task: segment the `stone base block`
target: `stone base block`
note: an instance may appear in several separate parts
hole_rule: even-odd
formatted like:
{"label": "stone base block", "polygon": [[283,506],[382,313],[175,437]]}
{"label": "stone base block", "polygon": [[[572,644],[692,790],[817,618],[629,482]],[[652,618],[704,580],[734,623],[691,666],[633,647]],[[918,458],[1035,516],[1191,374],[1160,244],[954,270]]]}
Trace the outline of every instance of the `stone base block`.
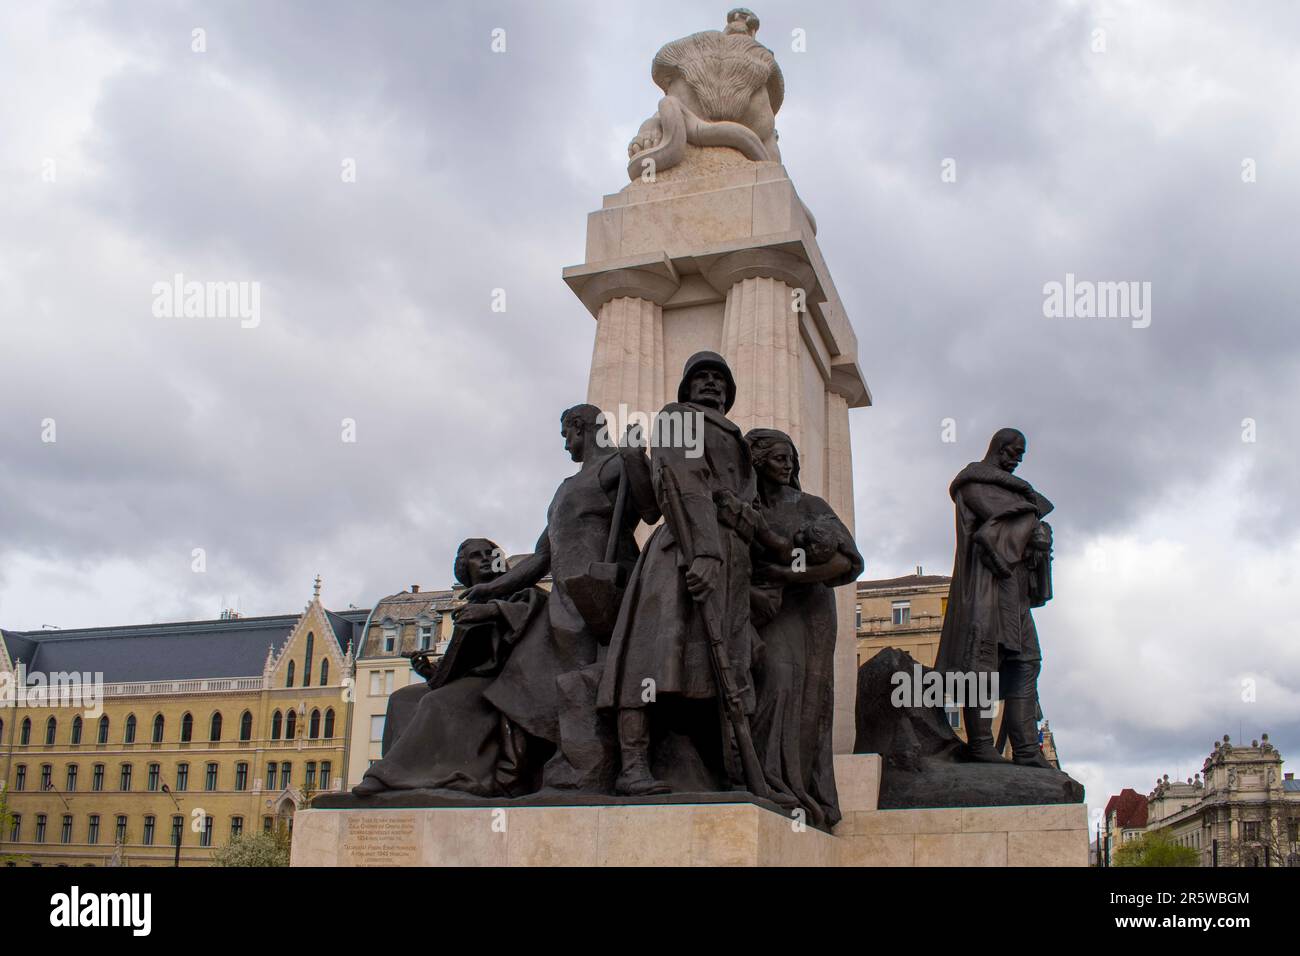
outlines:
{"label": "stone base block", "polygon": [[835,834],[841,850],[842,866],[1087,866],[1089,834],[1084,803],[1025,806],[847,811]]}
{"label": "stone base block", "polygon": [[839,840],[823,832],[796,824],[790,818],[751,804],[707,804],[543,807],[511,807],[302,810],[295,815],[292,866],[831,866],[839,864]]}
{"label": "stone base block", "polygon": [[846,815],[852,812],[872,811],[877,810],[881,783],[882,759],[879,754],[835,754],[834,759],[834,773],[841,812]]}
{"label": "stone base block", "polygon": [[[434,807],[399,809],[317,809],[300,811],[294,818],[293,866],[991,866],[1087,866],[1088,844],[1086,810],[1083,804],[1010,807],[886,810],[845,808],[843,821],[831,836],[760,806],[743,803],[659,805],[506,807]],[[856,766],[864,776],[877,766],[865,760]]]}

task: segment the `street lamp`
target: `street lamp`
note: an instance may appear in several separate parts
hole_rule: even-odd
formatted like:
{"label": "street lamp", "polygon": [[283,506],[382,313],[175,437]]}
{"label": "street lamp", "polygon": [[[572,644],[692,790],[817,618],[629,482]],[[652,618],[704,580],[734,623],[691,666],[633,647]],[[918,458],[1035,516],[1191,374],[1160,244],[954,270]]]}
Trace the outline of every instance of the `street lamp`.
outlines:
{"label": "street lamp", "polygon": [[44,792],[51,792],[58,796],[63,803],[66,809],[70,811],[70,805],[64,796],[51,782],[43,786]]}
{"label": "street lamp", "polygon": [[183,837],[184,823],[180,805],[170,788],[165,782],[161,787],[162,792],[168,795],[172,800],[181,818],[180,822],[174,827],[175,837],[174,867],[179,869],[180,863],[180,859],[181,841]]}

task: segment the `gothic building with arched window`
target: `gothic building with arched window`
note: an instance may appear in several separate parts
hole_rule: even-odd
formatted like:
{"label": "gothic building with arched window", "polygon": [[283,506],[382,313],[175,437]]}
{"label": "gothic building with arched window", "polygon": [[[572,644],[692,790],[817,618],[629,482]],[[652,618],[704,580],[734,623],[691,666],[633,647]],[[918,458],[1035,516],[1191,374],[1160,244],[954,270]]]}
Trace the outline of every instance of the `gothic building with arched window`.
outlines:
{"label": "gothic building with arched window", "polygon": [[[105,865],[117,854],[125,865],[171,865],[175,819],[181,816],[181,865],[202,865],[237,833],[292,823],[293,812],[318,792],[343,788],[353,680],[353,648],[359,645],[368,610],[329,611],[319,601],[319,578],[312,599],[301,614],[247,618],[228,613],[216,621],[26,632],[0,630],[0,674],[18,675],[102,674],[101,713],[47,696],[22,696],[0,709],[0,765],[14,820],[0,835],[0,854],[16,854],[24,865]],[[197,808],[206,814],[197,833],[188,823]],[[296,662],[296,681],[289,681],[289,666]]]}

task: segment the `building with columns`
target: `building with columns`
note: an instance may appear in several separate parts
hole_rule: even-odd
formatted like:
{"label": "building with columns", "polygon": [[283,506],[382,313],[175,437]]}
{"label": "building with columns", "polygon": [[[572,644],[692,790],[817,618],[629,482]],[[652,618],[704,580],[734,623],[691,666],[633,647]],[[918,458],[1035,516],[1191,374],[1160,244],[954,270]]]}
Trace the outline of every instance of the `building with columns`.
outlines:
{"label": "building with columns", "polygon": [[0,631],[0,683],[8,689],[0,706],[0,769],[12,822],[0,836],[0,856],[17,857],[20,865],[173,865],[178,831],[181,865],[202,865],[233,836],[256,827],[292,826],[293,813],[319,792],[343,787],[345,740],[353,692],[353,652],[368,611],[328,611],[321,603],[319,577],[310,600],[301,613],[260,617],[223,616],[220,620],[27,632]]}
{"label": "building with columns", "polygon": [[1242,867],[1265,866],[1300,866],[1300,784],[1291,772],[1283,772],[1283,756],[1265,734],[1248,745],[1232,744],[1228,734],[1215,743],[1200,772],[1180,783],[1164,775],[1146,797],[1147,819],[1145,831],[1167,831],[1176,843],[1196,849],[1201,866]]}

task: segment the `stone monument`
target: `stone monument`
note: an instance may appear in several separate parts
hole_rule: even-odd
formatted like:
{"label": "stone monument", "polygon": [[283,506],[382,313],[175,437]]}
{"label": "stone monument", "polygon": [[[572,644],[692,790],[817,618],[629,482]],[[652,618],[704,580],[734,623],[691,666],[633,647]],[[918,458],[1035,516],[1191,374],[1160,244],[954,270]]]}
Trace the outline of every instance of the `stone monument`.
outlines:
{"label": "stone monument", "polygon": [[[864,568],[854,537],[849,409],[872,403],[857,361],[857,339],[817,243],[815,222],[780,162],[775,121],[784,99],[784,80],[772,52],[756,41],[759,19],[736,8],[723,25],[665,44],[654,57],[650,77],[664,94],[629,144],[628,183],[588,216],[585,262],[563,269],[563,279],[596,320],[586,402],[561,415],[566,450],[582,467],[555,494],[536,553],[508,571],[491,562],[487,539],[467,539],[457,556],[456,576],[469,587],[446,655],[420,687],[389,702],[402,727],[353,793],[320,795],[295,821],[293,865],[766,865],[1085,864],[1088,838],[1083,806],[1017,808],[880,810],[881,756],[854,751],[856,650],[852,582]],[[548,571],[556,582],[549,591],[536,586]]]}
{"label": "stone monument", "polygon": [[[816,224],[779,159],[774,118],[784,99],[784,82],[772,52],[756,42],[759,19],[746,9],[730,11],[724,31],[704,31],[667,44],[653,58],[652,79],[665,93],[654,116],[643,124],[629,147],[629,182],[588,216],[585,263],[563,269],[564,280],[597,320],[587,400],[618,420],[632,412],[653,413],[662,408],[687,357],[704,349],[721,354],[743,386],[728,416],[744,431],[763,426],[788,433],[800,453],[802,489],[824,499],[852,533],[854,512],[849,409],[871,404],[871,395],[858,364],[858,341],[816,239]],[[851,753],[854,734],[853,704],[856,657],[852,587],[837,589],[838,630],[835,658],[834,752]]]}

